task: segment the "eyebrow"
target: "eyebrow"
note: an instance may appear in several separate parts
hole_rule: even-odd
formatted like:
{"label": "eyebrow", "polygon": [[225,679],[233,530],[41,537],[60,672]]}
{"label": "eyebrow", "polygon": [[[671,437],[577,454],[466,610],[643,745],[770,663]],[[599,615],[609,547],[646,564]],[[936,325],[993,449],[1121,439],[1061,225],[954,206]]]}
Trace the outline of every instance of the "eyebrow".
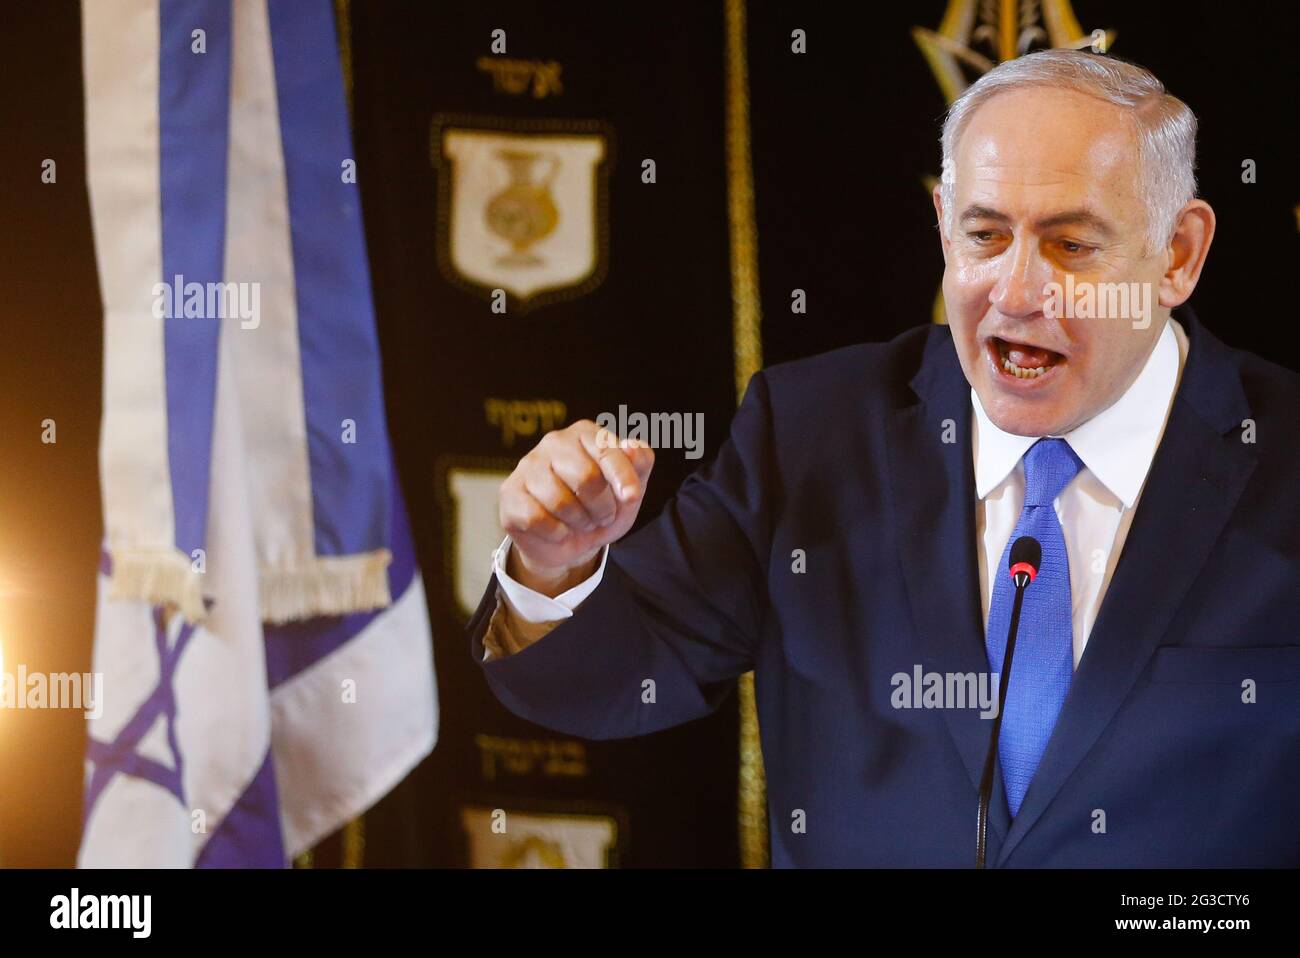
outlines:
{"label": "eyebrow", "polygon": [[[1091,227],[1109,239],[1115,235],[1115,231],[1106,220],[1086,209],[1075,209],[1054,214],[1036,221],[1034,225],[1040,229],[1073,225]],[[1001,223],[1010,223],[1010,216],[991,208],[972,204],[961,214],[960,221],[963,225],[978,220],[990,220]]]}

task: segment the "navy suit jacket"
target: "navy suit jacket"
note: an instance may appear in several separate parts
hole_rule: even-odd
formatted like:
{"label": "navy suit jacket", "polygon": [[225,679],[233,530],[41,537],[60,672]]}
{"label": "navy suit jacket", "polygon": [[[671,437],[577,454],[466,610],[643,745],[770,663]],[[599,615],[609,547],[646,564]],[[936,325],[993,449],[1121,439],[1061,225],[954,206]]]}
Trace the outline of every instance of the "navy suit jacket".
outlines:
{"label": "navy suit jacket", "polygon": [[[598,740],[641,735],[694,719],[718,707],[741,674],[754,669],[774,866],[974,866],[978,788],[992,724],[978,709],[892,707],[896,672],[988,673],[979,590],[969,390],[946,327],[927,325],[884,344],[859,345],[766,369],[753,377],[718,456],[688,479],[658,517],[613,546],[602,582],[574,615],[532,646],[482,667],[495,695],[515,714],[564,733]],[[989,867],[1300,866],[1300,376],[1222,343],[1184,311],[1191,352],[1119,561],[1041,763],[1013,822],[998,777],[987,836]],[[496,599],[494,579],[469,627],[475,661]]]}

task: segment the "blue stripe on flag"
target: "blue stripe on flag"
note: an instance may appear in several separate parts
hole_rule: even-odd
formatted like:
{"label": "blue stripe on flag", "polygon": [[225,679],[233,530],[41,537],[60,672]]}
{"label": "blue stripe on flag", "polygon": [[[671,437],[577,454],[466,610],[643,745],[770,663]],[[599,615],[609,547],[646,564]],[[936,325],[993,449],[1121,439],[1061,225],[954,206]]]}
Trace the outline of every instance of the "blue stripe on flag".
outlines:
{"label": "blue stripe on flag", "polygon": [[[317,556],[360,554],[385,547],[388,543],[390,462],[368,267],[357,185],[342,182],[343,161],[353,158],[331,2],[327,0],[269,0],[268,4],[290,219]],[[356,444],[342,443],[343,420],[356,422]]]}
{"label": "blue stripe on flag", "polygon": [[[159,116],[163,282],[171,286],[180,275],[186,284],[219,282],[223,280],[231,58],[231,0],[162,0],[160,7]],[[164,320],[168,439],[176,547],[187,555],[204,545],[207,518],[219,323],[216,317],[192,318],[174,316]],[[206,31],[206,53],[192,53],[192,31]]]}
{"label": "blue stripe on flag", "polygon": [[195,868],[284,868],[288,865],[281,827],[278,795],[271,753],[269,749],[258,773],[206,842],[195,863]]}

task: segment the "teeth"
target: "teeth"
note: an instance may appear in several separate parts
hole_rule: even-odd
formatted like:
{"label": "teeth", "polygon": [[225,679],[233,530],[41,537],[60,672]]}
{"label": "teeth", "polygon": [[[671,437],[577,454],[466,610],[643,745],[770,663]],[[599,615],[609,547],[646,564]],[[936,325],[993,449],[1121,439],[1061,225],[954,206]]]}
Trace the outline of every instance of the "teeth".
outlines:
{"label": "teeth", "polygon": [[1021,367],[1013,363],[1003,355],[1002,363],[1005,370],[1018,378],[1027,379],[1032,378],[1036,378],[1044,373],[1050,366],[1032,368],[1028,367]]}

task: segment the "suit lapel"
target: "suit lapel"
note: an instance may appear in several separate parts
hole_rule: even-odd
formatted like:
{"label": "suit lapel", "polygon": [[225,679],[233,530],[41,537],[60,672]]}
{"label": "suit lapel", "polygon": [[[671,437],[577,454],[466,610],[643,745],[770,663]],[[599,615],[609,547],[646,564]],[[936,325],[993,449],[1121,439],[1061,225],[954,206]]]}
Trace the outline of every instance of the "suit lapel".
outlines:
{"label": "suit lapel", "polygon": [[1230,517],[1256,462],[1249,446],[1241,442],[1238,431],[1249,410],[1226,348],[1192,319],[1187,324],[1191,349],[1179,390],[1111,582],[1046,751],[1025,796],[1024,803],[994,861],[1001,867],[1043,814],[1117,712],[1164,635]]}
{"label": "suit lapel", "polygon": [[[905,587],[920,648],[920,660],[927,672],[984,674],[988,672],[976,552],[975,495],[971,448],[971,409],[969,389],[946,330],[933,330],[929,337],[921,369],[911,386],[925,400],[894,411],[888,425],[888,466]],[[944,708],[942,716],[977,793],[991,733],[991,721],[980,717],[979,708]],[[1002,786],[996,781],[990,812],[990,858],[1011,825]],[[976,800],[971,799],[971,854],[974,859]]]}

